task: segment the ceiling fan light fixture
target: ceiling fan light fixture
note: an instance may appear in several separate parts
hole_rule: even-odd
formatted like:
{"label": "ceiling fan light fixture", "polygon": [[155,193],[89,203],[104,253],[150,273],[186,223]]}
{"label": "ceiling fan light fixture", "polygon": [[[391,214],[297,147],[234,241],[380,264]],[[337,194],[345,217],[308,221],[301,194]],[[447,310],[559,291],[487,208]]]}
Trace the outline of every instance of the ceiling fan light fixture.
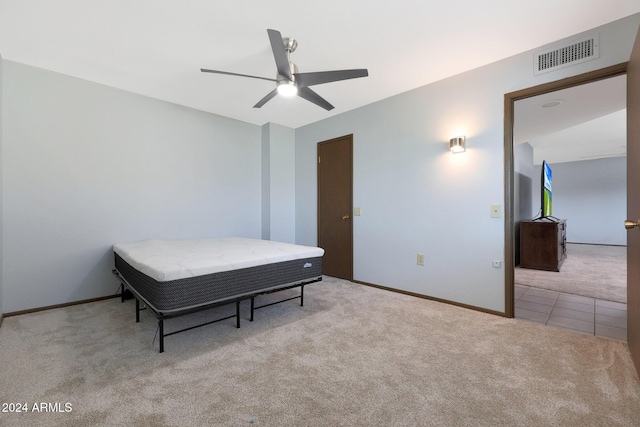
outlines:
{"label": "ceiling fan light fixture", "polygon": [[277,89],[278,93],[279,94],[285,97],[292,97],[296,95],[297,93],[297,87],[294,82],[290,81],[282,80],[278,83]]}

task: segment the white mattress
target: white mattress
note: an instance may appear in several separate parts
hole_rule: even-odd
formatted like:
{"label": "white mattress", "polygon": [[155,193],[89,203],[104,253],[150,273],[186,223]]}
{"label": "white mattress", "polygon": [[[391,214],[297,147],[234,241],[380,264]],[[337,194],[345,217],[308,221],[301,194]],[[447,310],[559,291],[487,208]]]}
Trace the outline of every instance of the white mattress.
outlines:
{"label": "white mattress", "polygon": [[272,241],[234,237],[225,237],[191,240],[149,240],[131,243],[115,244],[113,250],[125,261],[134,268],[159,282],[163,282],[267,264],[322,256],[325,251],[321,248]]}

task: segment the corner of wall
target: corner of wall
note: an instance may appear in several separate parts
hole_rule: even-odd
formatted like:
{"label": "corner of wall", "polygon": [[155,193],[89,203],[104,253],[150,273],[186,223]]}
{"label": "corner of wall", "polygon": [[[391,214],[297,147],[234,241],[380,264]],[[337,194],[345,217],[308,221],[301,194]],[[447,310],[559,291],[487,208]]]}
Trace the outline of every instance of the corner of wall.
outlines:
{"label": "corner of wall", "polygon": [[262,170],[261,174],[262,180],[262,239],[293,243],[295,239],[295,133],[294,129],[272,123],[268,123],[262,126]]}
{"label": "corner of wall", "polygon": [[514,146],[514,202],[515,206],[514,213],[514,245],[515,265],[519,265],[520,261],[520,222],[532,218],[533,212],[533,186],[535,182],[533,168],[533,148],[529,143],[525,142]]}
{"label": "corner of wall", "polygon": [[271,235],[270,224],[270,170],[270,123],[265,123],[261,129],[261,207],[262,211],[261,218],[261,238],[265,240],[270,240]]}

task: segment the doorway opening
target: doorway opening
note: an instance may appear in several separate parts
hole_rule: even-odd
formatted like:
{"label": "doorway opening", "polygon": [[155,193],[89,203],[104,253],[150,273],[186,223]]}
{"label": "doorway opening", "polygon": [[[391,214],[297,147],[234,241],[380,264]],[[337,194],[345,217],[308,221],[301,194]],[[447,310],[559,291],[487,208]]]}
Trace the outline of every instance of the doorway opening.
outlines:
{"label": "doorway opening", "polygon": [[[511,93],[505,95],[505,127],[504,131],[505,139],[505,210],[506,214],[505,229],[505,311],[506,317],[516,317],[515,301],[528,289],[520,287],[516,288],[515,277],[516,266],[519,261],[519,250],[520,240],[519,229],[520,221],[535,218],[537,209],[535,193],[540,192],[539,188],[534,189],[533,182],[529,186],[531,194],[525,194],[523,199],[530,200],[527,213],[527,207],[523,210],[520,203],[523,195],[519,193],[522,175],[518,174],[517,153],[522,147],[516,147],[518,135],[514,132],[517,110],[515,102],[530,103],[544,95],[546,107],[557,105],[562,102],[561,96],[556,97],[556,93],[592,83],[598,82],[618,76],[625,76],[627,63],[610,67]],[[571,227],[571,218],[568,218],[567,227]],[[547,314],[547,321],[551,312],[552,306]],[[540,296],[544,294],[546,290],[540,290]],[[542,158],[551,154],[541,154]],[[532,180],[536,180],[534,172]],[[522,179],[526,182],[526,176]],[[538,159],[539,164],[543,161]]]}
{"label": "doorway opening", "polygon": [[516,101],[514,114],[515,224],[515,317],[533,322],[626,341],[627,297],[627,231],[620,225],[626,216],[626,76],[622,75]]}

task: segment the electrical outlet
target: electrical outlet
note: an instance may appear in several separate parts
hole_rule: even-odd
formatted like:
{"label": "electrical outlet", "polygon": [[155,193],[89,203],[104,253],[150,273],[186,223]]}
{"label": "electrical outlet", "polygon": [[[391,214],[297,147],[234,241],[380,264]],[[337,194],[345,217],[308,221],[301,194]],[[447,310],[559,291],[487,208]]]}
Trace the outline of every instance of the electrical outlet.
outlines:
{"label": "electrical outlet", "polygon": [[417,265],[422,266],[426,265],[425,264],[425,255],[421,253],[418,253],[417,256]]}

